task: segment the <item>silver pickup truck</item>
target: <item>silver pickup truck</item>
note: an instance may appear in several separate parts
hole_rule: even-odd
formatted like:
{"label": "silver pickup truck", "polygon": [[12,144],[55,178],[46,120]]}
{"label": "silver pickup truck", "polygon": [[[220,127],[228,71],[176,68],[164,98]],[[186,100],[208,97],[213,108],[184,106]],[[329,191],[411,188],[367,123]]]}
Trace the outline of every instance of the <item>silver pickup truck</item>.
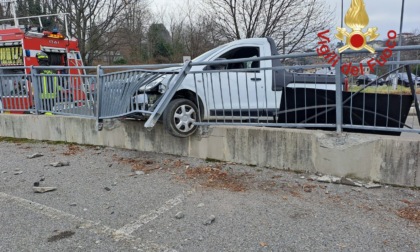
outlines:
{"label": "silver pickup truck", "polygon": [[[220,46],[209,51],[192,60],[193,63],[202,63],[202,65],[194,65],[180,86],[163,114],[163,121],[166,128],[171,134],[181,137],[186,137],[194,133],[197,127],[193,123],[199,120],[215,120],[225,117],[248,118],[272,117],[275,112],[279,110],[281,99],[281,93],[285,87],[300,88],[310,88],[336,90],[335,75],[309,74],[293,73],[280,68],[281,64],[280,59],[260,59],[264,57],[278,55],[275,43],[272,38],[252,38],[234,41]],[[138,96],[137,102],[147,106],[152,106],[165,91],[168,78],[163,77],[142,88]],[[241,62],[226,63],[226,60],[235,60],[242,59]],[[215,62],[220,60],[221,64],[209,65],[205,62]]]}

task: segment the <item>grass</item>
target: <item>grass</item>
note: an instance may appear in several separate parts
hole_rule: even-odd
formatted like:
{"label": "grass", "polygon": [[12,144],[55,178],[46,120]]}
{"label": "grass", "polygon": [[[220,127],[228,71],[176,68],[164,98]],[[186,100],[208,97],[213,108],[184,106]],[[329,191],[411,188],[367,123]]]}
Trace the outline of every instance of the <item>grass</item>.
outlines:
{"label": "grass", "polygon": [[[395,90],[394,90],[392,86],[383,85],[381,86],[370,86],[363,90],[362,92],[367,93],[389,94],[407,95],[411,95],[411,91],[409,87],[404,87],[400,85],[399,84]],[[349,91],[353,92],[357,92],[363,88],[363,86],[354,86],[356,85],[349,87]],[[416,88],[416,94],[420,94],[420,88]]]}

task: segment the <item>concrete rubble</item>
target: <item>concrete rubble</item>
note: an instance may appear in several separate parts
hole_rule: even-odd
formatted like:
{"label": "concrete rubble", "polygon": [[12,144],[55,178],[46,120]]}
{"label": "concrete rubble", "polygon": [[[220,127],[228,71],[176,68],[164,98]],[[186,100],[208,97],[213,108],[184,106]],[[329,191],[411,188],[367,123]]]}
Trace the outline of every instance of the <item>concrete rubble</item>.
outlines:
{"label": "concrete rubble", "polygon": [[50,166],[57,167],[69,166],[70,164],[70,162],[68,161],[58,161],[60,162],[56,162],[50,163]]}
{"label": "concrete rubble", "polygon": [[41,157],[44,155],[40,153],[35,153],[31,155],[28,155],[27,158],[29,159],[33,159],[34,158]]}
{"label": "concrete rubble", "polygon": [[363,183],[359,181],[356,181],[352,179],[344,177],[341,178],[333,176],[320,174],[320,173],[315,174],[317,175],[312,175],[307,179],[310,181],[315,181],[323,183],[330,183],[339,184],[357,187],[364,187],[368,189],[380,188],[383,186],[382,185],[372,182],[367,183]]}
{"label": "concrete rubble", "polygon": [[43,193],[57,190],[57,188],[55,187],[33,187],[34,192],[37,193]]}
{"label": "concrete rubble", "polygon": [[213,215],[211,215],[207,218],[209,219],[207,219],[202,223],[205,225],[211,225],[215,220],[217,218]]}

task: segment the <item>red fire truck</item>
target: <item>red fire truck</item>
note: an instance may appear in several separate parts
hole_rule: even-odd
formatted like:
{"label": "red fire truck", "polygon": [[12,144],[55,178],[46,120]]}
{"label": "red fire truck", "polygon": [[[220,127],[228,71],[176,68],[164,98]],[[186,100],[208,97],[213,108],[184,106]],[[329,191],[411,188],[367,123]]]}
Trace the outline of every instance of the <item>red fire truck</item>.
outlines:
{"label": "red fire truck", "polygon": [[[27,112],[34,107],[34,94],[29,77],[31,73],[31,66],[38,66],[38,62],[36,56],[37,52],[45,52],[49,57],[49,62],[50,66],[57,66],[58,74],[62,73],[68,76],[72,76],[71,82],[72,88],[67,90],[66,96],[76,101],[85,99],[85,92],[83,92],[81,75],[85,74],[79,48],[77,39],[69,37],[67,27],[67,18],[66,14],[54,14],[50,15],[45,15],[17,18],[14,14],[14,18],[0,20],[0,111],[15,113],[23,113]],[[51,31],[44,30],[41,20],[44,18],[50,18],[55,19],[60,18],[64,18],[65,34],[60,33],[56,28]],[[36,18],[38,27],[31,27],[27,25],[19,25],[20,19],[25,21]],[[72,67],[70,68],[64,68],[60,71],[58,66]],[[9,1],[13,4],[15,1]]]}

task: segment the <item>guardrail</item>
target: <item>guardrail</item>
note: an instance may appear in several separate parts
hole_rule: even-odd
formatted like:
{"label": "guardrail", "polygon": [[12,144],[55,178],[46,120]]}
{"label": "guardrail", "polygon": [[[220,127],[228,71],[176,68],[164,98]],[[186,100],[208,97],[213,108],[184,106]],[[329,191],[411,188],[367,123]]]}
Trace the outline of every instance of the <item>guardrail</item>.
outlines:
{"label": "guardrail", "polygon": [[[322,128],[340,131],[356,131],[399,135],[402,132],[420,133],[420,123],[417,99],[417,84],[419,84],[420,46],[396,47],[392,51],[413,52],[418,53],[408,59],[397,62],[391,59],[381,66],[371,67],[372,62],[351,64],[365,73],[369,69],[375,69],[364,78],[351,75],[335,74],[341,72],[341,67],[358,58],[371,58],[366,52],[350,52],[341,55],[341,59],[334,68],[324,62],[317,53],[310,53],[265,57],[237,58],[204,62],[187,62],[183,64],[159,65],[76,67],[84,74],[68,74],[70,67],[12,67],[2,68],[0,91],[0,112],[9,112],[43,114],[47,113],[95,118],[98,122],[100,130],[102,119],[128,117],[146,120],[145,127],[152,128],[161,117],[166,128],[174,135],[183,137],[193,134],[197,128],[212,125],[226,125],[272,127]],[[53,70],[54,74],[44,74],[44,69]],[[315,72],[320,69],[329,70],[321,74]],[[378,48],[377,53],[387,48]]]}

